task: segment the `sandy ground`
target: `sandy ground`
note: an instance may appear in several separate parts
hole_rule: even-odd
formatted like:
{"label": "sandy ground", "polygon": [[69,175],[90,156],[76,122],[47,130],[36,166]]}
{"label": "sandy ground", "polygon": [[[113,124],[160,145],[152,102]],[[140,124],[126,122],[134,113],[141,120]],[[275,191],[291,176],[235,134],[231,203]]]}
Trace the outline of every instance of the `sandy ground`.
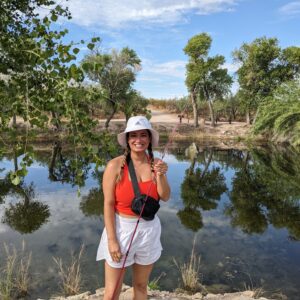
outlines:
{"label": "sandy ground", "polygon": [[[179,121],[178,114],[156,109],[150,109],[152,116],[150,120],[154,128],[159,131],[161,137],[165,136],[168,140],[177,141],[187,140],[197,142],[203,146],[213,146],[224,149],[229,149],[233,148],[240,149],[248,148],[244,141],[247,139],[251,127],[244,122],[233,122],[230,124],[227,122],[218,122],[215,127],[211,126],[209,121],[199,118],[199,127],[195,128],[193,125],[193,119],[188,120],[187,118],[183,118],[181,124]],[[109,129],[111,132],[118,133],[125,129],[125,119],[113,119],[109,125]],[[101,119],[99,122],[99,130],[103,130],[105,119]]]}
{"label": "sandy ground", "polygon": [[[240,136],[245,136],[249,131],[250,127],[247,123],[243,122],[233,122],[230,124],[227,122],[218,122],[216,126],[214,127],[211,126],[209,121],[205,121],[199,117],[199,129],[197,130],[203,131],[209,133],[213,133],[217,135],[226,134],[224,135],[234,134]],[[171,123],[172,125],[179,124],[178,127],[189,127],[193,128],[193,119],[189,119],[185,118],[182,119],[182,123],[180,125],[179,119],[177,114],[167,112],[158,110],[151,110],[152,116],[150,120],[152,123],[157,124]]]}

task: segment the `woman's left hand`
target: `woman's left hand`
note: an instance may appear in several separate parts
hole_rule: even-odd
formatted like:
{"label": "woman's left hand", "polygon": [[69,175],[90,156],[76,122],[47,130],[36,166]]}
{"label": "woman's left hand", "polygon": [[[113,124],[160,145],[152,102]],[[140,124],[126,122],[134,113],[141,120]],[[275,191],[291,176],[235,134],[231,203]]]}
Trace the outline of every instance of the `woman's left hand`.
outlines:
{"label": "woman's left hand", "polygon": [[154,163],[154,169],[156,173],[158,176],[165,175],[167,173],[168,167],[167,163],[166,163],[160,159],[157,159]]}

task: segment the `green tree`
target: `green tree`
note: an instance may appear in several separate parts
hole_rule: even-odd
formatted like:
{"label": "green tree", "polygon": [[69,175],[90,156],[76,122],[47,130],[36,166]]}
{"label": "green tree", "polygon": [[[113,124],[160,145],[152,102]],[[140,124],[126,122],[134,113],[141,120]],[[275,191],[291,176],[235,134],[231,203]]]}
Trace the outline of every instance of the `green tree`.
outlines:
{"label": "green tree", "polygon": [[187,71],[186,84],[190,93],[193,107],[194,121],[194,126],[198,128],[198,118],[197,95],[202,99],[208,102],[210,113],[211,125],[215,127],[215,118],[213,106],[213,102],[216,98],[220,98],[227,94],[232,83],[232,79],[228,74],[226,69],[221,67],[225,62],[225,58],[220,55],[209,57],[208,54],[211,46],[212,38],[206,33],[202,33],[191,38],[184,49],[185,54],[189,56],[189,61],[186,67]]}
{"label": "green tree", "polygon": [[240,66],[237,72],[238,76],[238,80],[240,87],[240,93],[245,103],[246,109],[246,118],[248,123],[250,123],[250,111],[257,108],[260,102],[262,102],[266,97],[271,95],[275,88],[281,83],[295,78],[296,75],[299,74],[300,60],[300,47],[289,47],[285,49],[280,49],[277,38],[269,38],[263,37],[255,39],[252,43],[245,43],[238,49],[233,52],[233,56],[235,60]]}
{"label": "green tree", "polygon": [[[76,66],[76,58],[79,51],[78,44],[84,44],[85,41],[65,43],[65,38],[68,32],[66,29],[56,30],[54,24],[60,18],[72,18],[67,9],[59,5],[55,5],[55,1],[45,0],[28,0],[12,1],[1,1],[0,26],[0,103],[1,107],[0,114],[0,130],[5,139],[8,149],[8,136],[16,147],[22,148],[26,158],[33,156],[32,152],[28,146],[29,126],[48,130],[50,123],[59,130],[63,129],[74,145],[75,162],[78,156],[76,150],[78,146],[94,158],[97,163],[102,163],[91,144],[101,137],[94,135],[92,130],[96,124],[89,116],[87,108],[87,102],[92,101],[92,97],[86,96],[88,90],[83,86],[84,74],[80,67]],[[26,123],[26,133],[25,137],[9,125],[10,119],[16,120],[16,116],[20,116]],[[39,16],[37,12],[41,6],[49,7],[49,13],[44,17]],[[86,46],[92,50],[100,38],[93,38]],[[23,160],[23,166],[28,165],[29,159]],[[17,174],[13,174],[14,178],[18,178]],[[61,124],[64,119],[66,124]]]}
{"label": "green tree", "polygon": [[129,118],[133,115],[141,114],[146,116],[150,118],[151,114],[149,110],[147,110],[147,106],[149,102],[146,98],[142,97],[140,93],[133,89],[130,89],[126,94],[124,98],[124,102],[122,104],[121,109],[124,113],[125,114],[126,122],[127,122]]}
{"label": "green tree", "polygon": [[85,57],[82,62],[82,66],[86,73],[89,79],[99,84],[100,88],[101,96],[106,105],[106,111],[108,115],[107,119],[105,123],[105,128],[109,128],[109,123],[118,109],[122,107],[126,109],[126,99],[130,101],[135,98],[132,92],[132,85],[136,78],[136,73],[140,68],[140,64],[141,62],[134,50],[125,47],[121,51],[113,50],[108,54],[104,53],[104,54],[97,50],[86,56]]}
{"label": "green tree", "polygon": [[283,83],[274,91],[273,96],[268,97],[261,105],[253,129],[254,134],[265,134],[271,137],[275,141],[286,142],[291,144],[296,147],[300,147],[300,84],[300,80],[298,79],[290,82]]}

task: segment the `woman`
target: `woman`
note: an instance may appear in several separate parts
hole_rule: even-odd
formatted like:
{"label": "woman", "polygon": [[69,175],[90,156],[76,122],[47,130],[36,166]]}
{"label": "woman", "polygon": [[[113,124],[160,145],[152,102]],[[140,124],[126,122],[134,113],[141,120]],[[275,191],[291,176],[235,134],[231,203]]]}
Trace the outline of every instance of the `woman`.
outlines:
{"label": "woman", "polygon": [[[128,247],[137,222],[138,216],[131,209],[131,203],[134,196],[134,192],[130,176],[128,170],[128,162],[130,158],[134,167],[140,192],[147,195],[157,200],[167,201],[170,196],[170,188],[167,179],[166,174],[168,167],[166,163],[153,157],[152,147],[158,146],[159,137],[158,132],[152,129],[150,122],[143,116],[133,116],[128,121],[125,131],[118,135],[118,142],[125,150],[124,155],[114,158],[108,163],[103,176],[104,208],[104,217],[105,227],[101,239],[97,255],[97,260],[105,259],[105,291],[104,300],[113,299],[118,299],[124,275],[124,271],[116,292],[115,290]],[[153,220],[147,221],[141,218],[136,231],[126,262],[125,267],[132,266],[132,282],[134,298],[140,300],[147,299],[147,286],[150,274],[152,270],[154,262],[158,260],[161,254],[162,247],[160,241],[161,225],[159,219],[156,214]]]}

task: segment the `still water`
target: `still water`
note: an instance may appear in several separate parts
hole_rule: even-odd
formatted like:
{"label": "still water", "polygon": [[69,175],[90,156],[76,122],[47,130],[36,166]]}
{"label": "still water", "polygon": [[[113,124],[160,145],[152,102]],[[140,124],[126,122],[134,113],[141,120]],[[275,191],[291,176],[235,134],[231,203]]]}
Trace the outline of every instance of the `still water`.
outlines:
{"label": "still water", "polygon": [[[188,261],[194,241],[196,254],[201,256],[201,282],[219,292],[239,291],[248,288],[263,288],[266,296],[282,293],[290,299],[299,299],[300,289],[299,279],[300,271],[300,155],[289,150],[283,152],[273,149],[224,150],[209,148],[196,148],[180,142],[164,157],[169,166],[168,176],[173,194],[169,202],[161,204],[161,208],[158,214],[162,224],[162,242],[164,250],[152,273],[152,279],[162,275],[159,284],[161,289],[173,290],[180,285],[179,272],[174,263],[174,258],[180,263]],[[103,263],[95,262],[96,251],[103,226],[103,197],[100,185],[103,169],[94,170],[94,166],[88,164],[84,166],[85,181],[78,196],[78,188],[73,183],[72,174],[68,172],[68,154],[59,162],[53,163],[50,152],[36,152],[36,159],[19,188],[14,188],[6,177],[7,172],[16,166],[18,158],[3,156],[0,165],[0,265],[4,265],[4,243],[20,250],[23,239],[32,255],[31,275],[33,283],[28,299],[47,298],[60,292],[57,266],[52,257],[60,257],[68,263],[71,251],[78,252],[83,243],[85,247],[82,263],[83,279],[83,290],[93,290],[103,286]],[[125,283],[130,284],[130,272],[127,272]],[[156,157],[162,155],[157,150]]]}

